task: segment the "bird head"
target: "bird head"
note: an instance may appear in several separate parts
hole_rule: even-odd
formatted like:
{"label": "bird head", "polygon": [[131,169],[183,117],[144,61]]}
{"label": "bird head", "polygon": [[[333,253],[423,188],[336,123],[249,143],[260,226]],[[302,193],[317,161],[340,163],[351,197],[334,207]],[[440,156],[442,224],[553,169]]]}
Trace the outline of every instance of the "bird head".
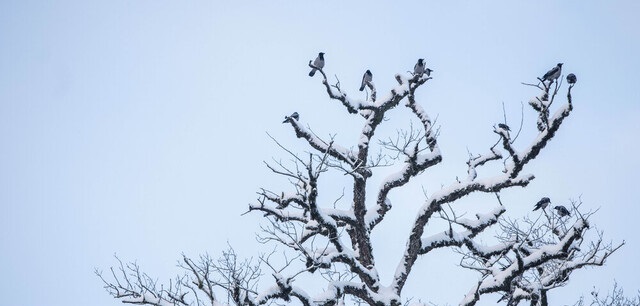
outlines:
{"label": "bird head", "polygon": [[557,65],[558,67],[562,67],[563,63],[558,63]]}
{"label": "bird head", "polygon": [[322,58],[325,53],[324,52],[320,52],[319,54],[319,58],[320,56]]}
{"label": "bird head", "polygon": [[434,71],[433,69],[427,68],[426,67],[426,71],[428,71],[430,73]]}
{"label": "bird head", "polygon": [[418,61],[419,64],[422,64],[424,60],[425,59],[420,58]]}
{"label": "bird head", "polygon": [[366,70],[366,74],[371,74],[370,70]]}

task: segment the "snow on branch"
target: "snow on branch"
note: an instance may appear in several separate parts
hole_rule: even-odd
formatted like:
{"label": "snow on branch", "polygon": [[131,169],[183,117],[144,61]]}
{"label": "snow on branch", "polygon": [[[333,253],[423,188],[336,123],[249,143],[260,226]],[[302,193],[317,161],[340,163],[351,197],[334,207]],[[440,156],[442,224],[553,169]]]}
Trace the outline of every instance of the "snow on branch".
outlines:
{"label": "snow on branch", "polygon": [[616,245],[604,242],[600,231],[595,240],[585,247],[585,234],[590,228],[588,219],[593,213],[583,213],[579,211],[580,204],[573,203],[570,212],[574,216],[572,221],[563,217],[549,214],[545,211],[535,220],[524,218],[524,227],[513,221],[502,221],[501,225],[503,236],[497,237],[506,247],[501,253],[487,254],[472,252],[464,254],[461,266],[479,272],[481,276],[479,282],[470,290],[460,305],[474,305],[483,294],[498,292],[503,294],[503,299],[514,305],[521,300],[531,300],[534,304],[541,300],[543,305],[547,305],[546,296],[548,291],[565,285],[573,271],[582,267],[602,265],[607,258],[621,247],[624,243]]}
{"label": "snow on branch", "polygon": [[[519,175],[529,161],[533,160],[553,137],[565,118],[569,116],[572,106],[570,88],[567,95],[568,102],[557,111],[543,130],[535,137],[530,145],[523,152],[518,152],[513,145],[509,136],[507,125],[499,125],[493,131],[500,136],[504,149],[509,153],[510,161],[506,166],[505,173],[482,179],[477,178],[477,167],[484,165],[486,162],[500,159],[502,155],[495,149],[495,145],[491,147],[488,155],[472,158],[466,163],[469,167],[467,180],[463,182],[459,181],[434,193],[424,205],[416,217],[403,258],[397,268],[392,286],[399,292],[403,287],[409,274],[423,247],[422,242],[422,236],[425,227],[434,213],[440,211],[443,204],[451,203],[474,192],[498,192],[503,189],[518,186],[526,186],[534,178],[533,174]],[[549,109],[550,103],[540,103],[543,107],[536,109],[543,116],[544,111]],[[545,87],[547,97],[549,88]],[[556,96],[557,88],[552,97]]]}
{"label": "snow on branch", "polygon": [[346,93],[342,92],[339,81],[334,85],[330,85],[327,79],[327,77],[323,69],[318,67],[314,66],[310,60],[309,67],[314,68],[321,72],[323,78],[322,82],[326,89],[327,93],[331,99],[339,100],[347,108],[348,112],[354,114],[358,113],[358,109],[366,109],[364,107],[367,103],[360,101],[354,101],[349,98]]}
{"label": "snow on branch", "polygon": [[548,100],[550,87],[545,84],[540,98],[532,99],[529,104],[539,113],[538,128],[540,132],[531,144],[524,151],[517,153],[505,135],[504,130],[496,130],[495,132],[503,137],[503,147],[509,152],[512,159],[511,164],[507,165],[506,173],[513,177],[517,176],[522,169],[530,160],[534,159],[553,137],[560,127],[565,118],[569,116],[573,108],[571,93],[572,84],[567,91],[567,104],[561,106],[550,119],[549,116],[549,108],[553,102],[562,82],[555,82],[555,88],[551,100]]}
{"label": "snow on branch", "polygon": [[341,161],[346,163],[353,168],[355,168],[360,165],[358,160],[353,153],[336,145],[334,145],[332,141],[328,143],[319,138],[306,128],[301,125],[297,120],[289,120],[294,129],[298,138],[302,138],[306,140],[311,147],[324,154],[325,153]]}
{"label": "snow on branch", "polygon": [[[433,126],[429,117],[422,107],[415,102],[415,91],[417,87],[427,81],[430,78],[416,78],[419,82],[411,86],[406,105],[419,120],[423,126],[422,134],[418,133],[414,135],[412,127],[411,129],[412,133],[403,137],[405,141],[403,145],[398,145],[400,140],[394,141],[391,140],[382,142],[382,145],[406,156],[403,167],[399,171],[388,176],[382,183],[378,193],[375,210],[373,209],[369,211],[365,219],[370,230],[382,221],[385,215],[391,208],[390,202],[387,197],[390,191],[395,188],[403,186],[416,176],[430,167],[440,163],[443,159],[437,143],[437,133],[433,131]],[[425,141],[426,146],[422,147],[422,140]],[[430,152],[421,153],[427,150]]]}

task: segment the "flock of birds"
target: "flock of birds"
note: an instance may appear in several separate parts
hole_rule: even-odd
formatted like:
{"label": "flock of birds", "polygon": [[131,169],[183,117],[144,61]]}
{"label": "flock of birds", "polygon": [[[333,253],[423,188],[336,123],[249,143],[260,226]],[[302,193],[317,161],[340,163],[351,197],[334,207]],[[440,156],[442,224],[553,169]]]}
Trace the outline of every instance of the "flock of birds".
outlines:
{"label": "flock of birds", "polygon": [[[549,81],[549,85],[551,84],[559,78],[561,74],[563,63],[558,63],[557,65],[545,73],[540,79],[543,83]],[[421,75],[425,74],[429,77],[433,70],[426,67],[424,59],[420,58],[414,66],[413,75]],[[313,77],[318,69],[322,69],[325,64],[324,53],[321,51],[313,62],[312,69],[309,73],[309,77]],[[363,91],[366,86],[371,84],[373,75],[370,70],[366,70],[363,76],[359,91]],[[548,197],[542,197],[535,205],[533,211],[540,209],[544,210],[551,202]],[[554,208],[559,217],[571,216],[569,210],[560,204],[552,208]],[[289,116],[285,116],[283,123],[289,122],[291,120],[299,120],[299,115],[296,111]],[[575,84],[577,80],[576,74],[570,73],[566,78],[567,82],[571,85]],[[499,124],[500,127],[508,131],[509,127],[504,124]]]}
{"label": "flock of birds", "polygon": [[[540,79],[543,83],[549,81],[549,86],[560,77],[562,70],[563,63],[558,63],[557,65],[545,73]],[[424,59],[420,58],[414,66],[413,75],[421,75],[425,74],[429,77],[433,70],[425,66]],[[314,61],[313,60],[312,68],[308,75],[313,77],[318,69],[322,69],[325,65],[324,52],[320,52]],[[366,70],[362,78],[361,87],[360,85],[359,91],[363,91],[366,86],[371,86],[373,75],[370,70]],[[570,73],[566,78],[567,82],[571,85],[575,84],[577,80],[576,74]],[[285,116],[284,124],[290,120],[299,120],[299,114],[295,112],[289,116]],[[509,131],[509,127],[505,124],[499,124],[500,127],[508,131]]]}
{"label": "flock of birds", "polygon": [[[545,73],[542,78],[538,78],[543,82],[549,81],[549,84],[558,79],[561,74],[562,68],[563,63],[558,63],[557,65]],[[413,75],[421,75],[426,74],[428,77],[434,71],[425,65],[424,59],[418,59],[417,63],[414,66]],[[320,52],[316,58],[313,62],[312,69],[309,73],[309,77],[313,77],[318,69],[322,69],[325,65],[324,52]],[[370,70],[366,70],[362,78],[361,87],[360,85],[359,91],[363,91],[366,85],[369,85],[372,80],[373,75]],[[575,84],[578,78],[571,72],[566,78],[568,83],[571,85]]]}
{"label": "flock of birds", "polygon": [[[558,63],[556,66],[551,69],[546,73],[540,79],[542,82],[549,81],[549,84],[553,83],[553,81],[557,80],[561,74],[562,67],[563,63]],[[571,73],[569,74],[568,74],[566,78],[567,82],[571,85],[575,84],[577,82],[577,78],[575,74]]]}
{"label": "flock of birds", "polygon": [[[421,75],[425,74],[429,77],[434,70],[427,68],[425,64],[424,59],[420,58],[414,66],[413,74],[423,76]],[[322,69],[325,65],[324,52],[320,52],[312,64],[312,68],[308,75],[311,77],[313,77],[318,69]],[[371,86],[373,76],[370,70],[366,70],[363,75],[361,85],[358,91],[363,91],[366,86]],[[283,123],[289,122],[291,120],[299,120],[299,115],[296,111],[289,116],[285,116]]]}
{"label": "flock of birds", "polygon": [[[318,69],[322,69],[325,65],[324,52],[320,52],[316,58],[313,62],[312,67],[313,65],[312,69],[309,73],[309,77],[313,77]],[[417,63],[414,66],[414,75],[421,75],[425,74],[429,77],[433,70],[425,66],[424,59],[419,59]],[[373,75],[370,70],[366,70],[362,78],[361,87],[360,85],[359,91],[363,91],[366,85],[369,85],[372,80]]]}
{"label": "flock of birds", "polygon": [[[544,210],[551,202],[549,197],[542,197],[535,205],[533,211],[540,209]],[[569,210],[565,207],[561,205],[559,205],[554,207],[554,210],[555,208],[557,214],[561,217],[570,216],[570,214]]]}

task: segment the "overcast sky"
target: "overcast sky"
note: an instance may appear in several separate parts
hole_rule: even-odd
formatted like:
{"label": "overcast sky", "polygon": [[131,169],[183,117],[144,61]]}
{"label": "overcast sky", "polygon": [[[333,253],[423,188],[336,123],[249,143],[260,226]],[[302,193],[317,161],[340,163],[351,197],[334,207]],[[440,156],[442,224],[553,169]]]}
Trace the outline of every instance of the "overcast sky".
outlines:
{"label": "overcast sky", "polygon": [[[506,191],[510,216],[523,216],[542,195],[564,205],[580,196],[586,209],[601,209],[592,219],[608,240],[628,243],[603,267],[575,273],[569,287],[553,291],[554,304],[572,302],[595,286],[606,292],[616,279],[630,294],[640,288],[640,249],[638,177],[639,169],[640,102],[638,69],[640,65],[640,1],[441,1],[437,4],[394,2],[211,1],[119,0],[103,1],[50,1],[4,0],[0,5],[0,299],[7,305],[118,305],[92,271],[115,265],[114,253],[125,260],[137,260],[146,271],[162,280],[174,276],[180,254],[220,253],[229,241],[243,257],[261,252],[252,234],[259,230],[257,215],[241,216],[260,188],[286,189],[286,182],[272,177],[261,161],[287,157],[267,136],[266,131],[294,151],[303,152],[308,149],[281,120],[295,110],[321,136],[333,134],[344,147],[355,146],[362,121],[328,99],[318,77],[309,79],[307,63],[320,51],[325,51],[328,76],[338,75],[344,89],[356,96],[363,71],[370,68],[379,91],[386,91],[394,82],[393,76],[411,69],[417,58],[425,58],[435,78],[420,90],[420,103],[441,128],[439,142],[446,162],[426,174],[406,191],[390,194],[395,207],[375,241],[385,250],[378,257],[391,260],[385,275],[392,273],[399,258],[410,221],[424,200],[422,188],[432,192],[464,175],[467,152],[484,153],[496,140],[491,126],[503,120],[503,102],[509,124],[519,124],[522,104],[537,92],[519,83],[532,82],[560,61],[579,78],[574,92],[575,111],[538,159],[526,171],[537,175],[530,188]],[[457,304],[469,288],[451,286],[448,282],[473,284],[476,275],[456,280],[457,260],[442,251],[439,256],[422,259],[406,289],[431,302]],[[406,110],[391,111],[385,132],[408,127]],[[524,113],[527,131],[533,131],[533,112],[526,106]],[[497,298],[489,297],[484,303],[494,304]]]}

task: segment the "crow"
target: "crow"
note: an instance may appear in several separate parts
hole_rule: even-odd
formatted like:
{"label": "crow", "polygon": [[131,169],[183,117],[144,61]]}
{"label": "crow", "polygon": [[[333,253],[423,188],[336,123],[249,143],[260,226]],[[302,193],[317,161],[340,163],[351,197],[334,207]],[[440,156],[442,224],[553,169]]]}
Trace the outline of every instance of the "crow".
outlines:
{"label": "crow", "polygon": [[324,53],[322,52],[320,52],[317,57],[314,61],[313,64],[313,66],[317,67],[312,69],[309,74],[310,77],[314,76],[315,73],[317,69],[316,68],[321,69],[322,68],[323,68],[325,63],[324,60]]}
{"label": "crow", "polygon": [[372,80],[372,73],[369,71],[371,70],[366,70],[366,71],[363,76],[361,85],[359,89],[359,91],[363,91],[366,85],[370,83]]}
{"label": "crow", "polygon": [[548,81],[548,80],[552,82],[555,80],[560,76],[563,63],[558,63],[557,65],[546,73],[544,75],[542,78],[542,81]]}
{"label": "crow", "polygon": [[281,123],[285,123],[292,119],[296,120],[296,122],[299,118],[299,114],[297,112],[293,112],[290,116],[285,116],[285,120]]}
{"label": "crow", "polygon": [[543,197],[536,203],[534,208],[533,211],[540,209],[544,209],[543,210],[547,207],[550,202],[550,199],[547,197]]}

